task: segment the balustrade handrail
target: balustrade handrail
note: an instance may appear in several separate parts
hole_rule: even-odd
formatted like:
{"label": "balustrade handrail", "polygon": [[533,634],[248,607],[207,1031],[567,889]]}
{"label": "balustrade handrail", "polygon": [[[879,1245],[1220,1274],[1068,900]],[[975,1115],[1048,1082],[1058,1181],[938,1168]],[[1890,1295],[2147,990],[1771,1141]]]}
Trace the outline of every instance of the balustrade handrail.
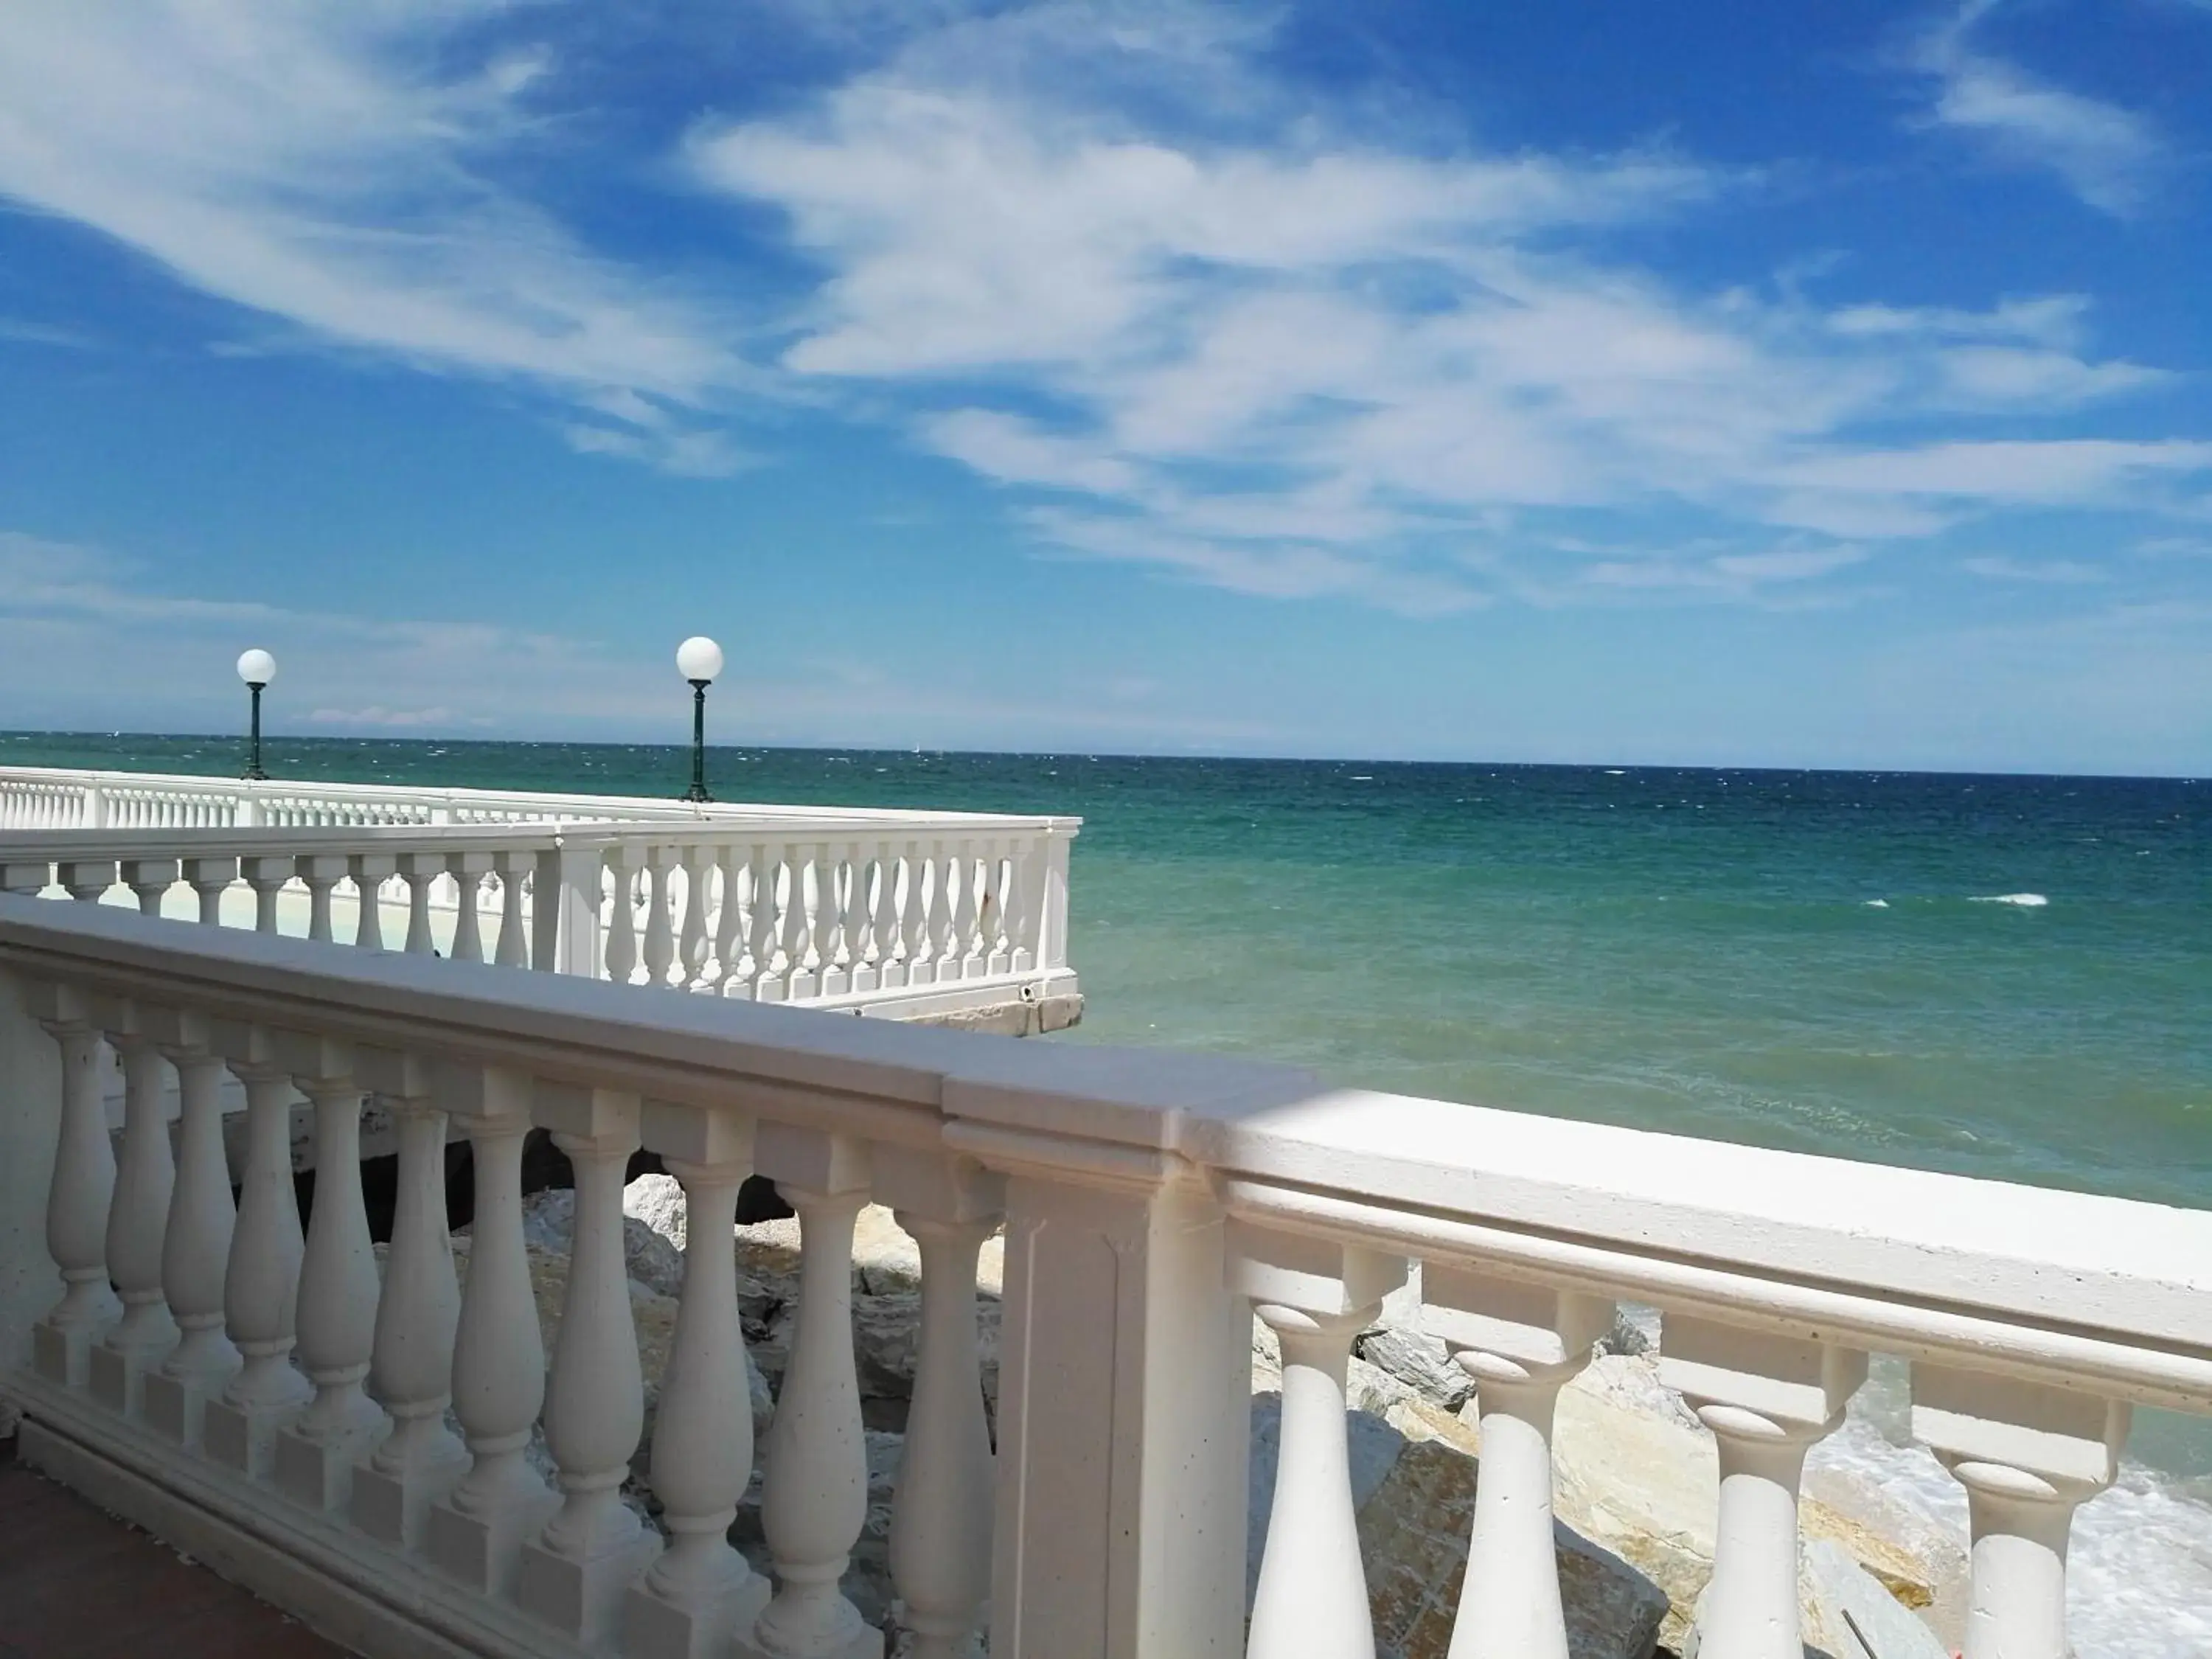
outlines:
{"label": "balustrade handrail", "polygon": [[120,799],[165,798],[236,806],[317,803],[422,811],[475,814],[520,820],[595,820],[734,823],[784,825],[808,822],[845,826],[894,823],[982,829],[985,825],[1050,827],[1073,833],[1080,819],[1054,815],[1005,815],[897,809],[714,802],[594,794],[281,780],[250,781],[201,775],[11,766],[0,768],[0,829],[48,827],[20,822],[9,809],[9,800],[72,790]]}

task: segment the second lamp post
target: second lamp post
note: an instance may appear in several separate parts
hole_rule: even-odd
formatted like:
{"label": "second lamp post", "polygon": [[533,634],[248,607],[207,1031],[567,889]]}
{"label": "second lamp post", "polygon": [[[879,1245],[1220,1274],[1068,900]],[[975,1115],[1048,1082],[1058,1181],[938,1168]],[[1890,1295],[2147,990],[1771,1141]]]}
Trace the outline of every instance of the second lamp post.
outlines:
{"label": "second lamp post", "polygon": [[704,711],[707,689],[722,670],[725,658],[717,642],[705,636],[693,636],[684,641],[677,650],[677,663],[680,672],[694,689],[694,725],[691,783],[684,799],[695,802],[711,801],[704,780]]}

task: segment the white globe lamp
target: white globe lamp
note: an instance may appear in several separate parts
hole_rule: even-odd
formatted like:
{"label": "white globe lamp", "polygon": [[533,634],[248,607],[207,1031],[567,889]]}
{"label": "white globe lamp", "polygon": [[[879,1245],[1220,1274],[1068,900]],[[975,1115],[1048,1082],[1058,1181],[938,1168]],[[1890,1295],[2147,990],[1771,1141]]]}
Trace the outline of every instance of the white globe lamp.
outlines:
{"label": "white globe lamp", "polygon": [[261,697],[264,688],[274,680],[276,673],[276,662],[270,652],[258,647],[246,650],[237,659],[236,672],[249,688],[251,701],[251,729],[249,762],[242,777],[250,781],[264,781],[267,775],[261,764]]}
{"label": "white globe lamp", "polygon": [[703,803],[712,799],[705,787],[703,744],[705,698],[708,687],[720,673],[724,665],[724,654],[716,641],[706,636],[691,636],[679,645],[676,658],[680,674],[694,689],[694,720],[692,780],[684,799]]}

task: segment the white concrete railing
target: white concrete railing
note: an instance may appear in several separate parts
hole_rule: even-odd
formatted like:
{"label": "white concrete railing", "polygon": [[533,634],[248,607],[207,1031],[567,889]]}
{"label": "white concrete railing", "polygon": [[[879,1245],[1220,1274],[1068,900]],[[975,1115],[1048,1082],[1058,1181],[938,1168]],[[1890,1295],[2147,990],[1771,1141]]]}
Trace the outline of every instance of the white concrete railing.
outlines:
{"label": "white concrete railing", "polygon": [[707,994],[917,1018],[956,1018],[1025,1006],[1062,1010],[1052,1023],[1066,1024],[1079,988],[1066,962],[1066,859],[1077,820],[961,814],[811,818],[793,815],[770,822],[405,826],[402,828],[0,831],[0,890],[135,901],[141,911],[389,949],[659,985]]}
{"label": "white concrete railing", "polygon": [[768,823],[799,819],[956,827],[969,814],[886,809],[798,806],[553,793],[276,780],[254,781],[204,776],[27,767],[0,767],[0,830],[36,830],[285,827],[319,828],[531,823],[698,821]]}
{"label": "white concrete railing", "polygon": [[[2065,1541],[2072,1511],[2109,1483],[2136,1401],[2212,1413],[2212,1215],[1321,1087],[1301,1073],[1192,1056],[1008,1042],[284,939],[0,896],[0,1332],[33,1359],[7,1385],[25,1412],[23,1455],[371,1654],[855,1656],[883,1651],[836,1586],[867,1506],[847,1296],[854,1214],[872,1195],[924,1243],[919,1370],[893,1516],[893,1569],[920,1656],[951,1659],[985,1618],[1000,1659],[1365,1659],[1375,1651],[1347,1475],[1344,1382],[1352,1339],[1418,1260],[1426,1317],[1478,1384],[1485,1458],[1454,1654],[1463,1659],[1563,1659],[1551,1518],[1551,1404],[1624,1297],[1663,1310],[1662,1366],[1720,1441],[1719,1537],[1701,1659],[1797,1659],[1796,1480],[1806,1449],[1835,1425],[1872,1348],[1911,1362],[1915,1429],[1967,1488],[1972,1517],[1968,1659],[2063,1659]],[[767,1583],[723,1542],[749,1464],[746,1386],[727,1253],[692,1251],[651,1455],[667,1541],[616,1498],[640,1433],[641,1380],[623,1279],[620,1172],[641,1139],[685,1185],[693,1242],[725,1237],[738,1181],[764,1172],[799,1211],[805,1247],[798,1330],[766,1450]],[[524,1262],[516,1170],[522,1134],[550,1127],[578,1170],[567,1304],[548,1379]],[[1243,1601],[1250,1328],[1254,1310],[1281,1337],[1284,1401],[1273,1514],[1248,1636]],[[366,1091],[401,1119],[400,1207],[380,1292],[353,1171],[353,1135]],[[975,1251],[1002,1216],[1008,1234],[995,1459],[976,1382]],[[451,1115],[475,1146],[476,1234],[465,1294],[457,1294],[438,1207],[435,1152]],[[210,1127],[222,1073],[245,1079],[258,1126],[235,1212]],[[295,1088],[315,1103],[319,1201],[301,1239],[280,1126]],[[103,1041],[120,1053],[128,1101],[119,1164],[90,1079]],[[537,1422],[561,1471],[556,1495],[521,1455]],[[182,1103],[173,1162],[161,1106],[173,1068]]]}

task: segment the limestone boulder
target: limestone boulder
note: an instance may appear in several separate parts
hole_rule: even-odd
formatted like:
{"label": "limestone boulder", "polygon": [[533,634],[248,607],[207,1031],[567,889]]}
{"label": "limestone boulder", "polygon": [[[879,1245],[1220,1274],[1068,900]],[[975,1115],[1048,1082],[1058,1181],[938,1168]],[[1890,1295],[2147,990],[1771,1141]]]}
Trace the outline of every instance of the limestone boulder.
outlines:
{"label": "limestone boulder", "polygon": [[1356,1342],[1355,1355],[1413,1389],[1422,1397],[1454,1413],[1459,1410],[1474,1395],[1474,1379],[1451,1359],[1445,1342],[1411,1328],[1386,1326],[1364,1333]]}
{"label": "limestone boulder", "polygon": [[[664,1297],[680,1295],[682,1278],[682,1250],[642,1218],[624,1214],[624,1254],[628,1276]],[[574,1229],[574,1194],[572,1189],[548,1189],[527,1196],[523,1202],[525,1239],[529,1247],[545,1252],[565,1255],[569,1248]]]}

